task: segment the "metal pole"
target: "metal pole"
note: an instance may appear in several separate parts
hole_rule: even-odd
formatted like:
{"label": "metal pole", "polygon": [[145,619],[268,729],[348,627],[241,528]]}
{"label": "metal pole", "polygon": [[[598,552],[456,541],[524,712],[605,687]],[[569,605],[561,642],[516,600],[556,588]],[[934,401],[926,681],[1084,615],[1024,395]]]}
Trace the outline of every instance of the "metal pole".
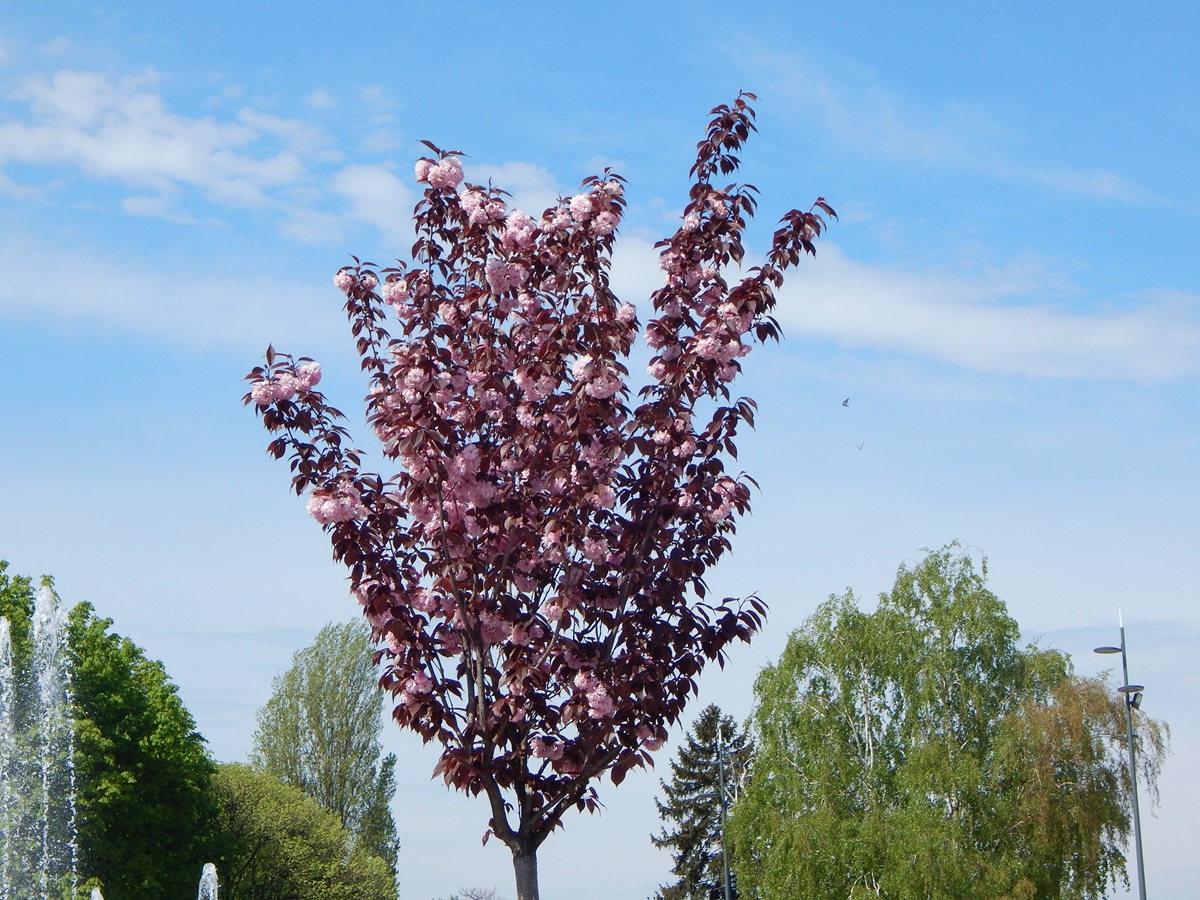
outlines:
{"label": "metal pole", "polygon": [[[1123,694],[1127,724],[1128,749],[1131,783],[1131,793],[1137,868],[1140,900],[1146,900],[1146,892],[1136,771],[1136,759],[1134,741],[1134,732],[1132,716],[1132,695]],[[1123,618],[1119,615],[1121,642],[1121,651],[1124,681],[1124,685],[1130,685],[1127,662],[1125,632]]]}
{"label": "metal pole", "polygon": [[719,781],[719,791],[721,822],[721,845],[723,865],[724,890],[725,900],[732,900],[732,893],[728,855],[726,843],[726,820],[727,814],[725,781],[723,759],[723,738],[720,721],[718,717],[717,730],[718,745],[717,749]]}

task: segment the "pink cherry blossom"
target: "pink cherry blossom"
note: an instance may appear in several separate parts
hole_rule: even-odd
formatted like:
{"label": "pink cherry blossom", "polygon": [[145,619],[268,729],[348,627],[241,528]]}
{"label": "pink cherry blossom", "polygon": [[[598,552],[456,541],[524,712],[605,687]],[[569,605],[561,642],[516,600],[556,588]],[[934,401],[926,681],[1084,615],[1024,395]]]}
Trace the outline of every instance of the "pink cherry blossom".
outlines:
{"label": "pink cherry blossom", "polygon": [[507,217],[505,230],[502,236],[502,245],[509,251],[527,249],[532,246],[536,232],[536,225],[529,216],[519,210],[513,212]]}
{"label": "pink cherry blossom", "polygon": [[598,215],[592,220],[591,229],[594,234],[601,235],[609,235],[615,230],[619,222],[619,218],[616,213],[609,211],[604,211]]}
{"label": "pink cherry blossom", "polygon": [[277,375],[268,383],[271,399],[277,401],[292,400],[299,386],[297,378],[285,372]]}
{"label": "pink cherry blossom", "polygon": [[409,285],[403,277],[392,275],[385,281],[382,292],[382,299],[398,310],[408,303],[410,296]]}
{"label": "pink cherry blossom", "polygon": [[573,376],[576,380],[585,381],[589,378],[595,363],[592,358],[587,356],[577,358],[572,364],[571,371]]}
{"label": "pink cherry blossom", "polygon": [[610,718],[616,710],[615,702],[604,685],[600,685],[586,693],[589,707],[589,716],[594,719]]}
{"label": "pink cherry blossom", "polygon": [[320,524],[325,525],[349,521],[367,515],[368,511],[361,501],[360,494],[353,484],[344,480],[332,489],[319,489],[313,491],[307,503],[307,510]]}
{"label": "pink cherry blossom", "polygon": [[536,758],[554,761],[562,758],[564,747],[563,743],[552,738],[545,738],[538,736],[530,739],[529,745],[532,755]]}
{"label": "pink cherry blossom", "polygon": [[500,260],[493,259],[488,262],[485,271],[487,281],[493,293],[500,294],[522,287],[528,281],[529,273],[525,267],[518,263],[506,263]]}
{"label": "pink cherry blossom", "polygon": [[461,182],[463,177],[462,164],[456,156],[448,156],[429,169],[427,175],[428,182],[432,187],[442,190],[454,190]]}
{"label": "pink cherry blossom", "polygon": [[422,183],[426,183],[429,179],[429,175],[435,164],[431,160],[424,158],[420,158],[416,163],[414,167],[414,171],[417,182]]}
{"label": "pink cherry blossom", "polygon": [[647,750],[653,752],[661,748],[663,741],[655,735],[654,731],[644,724],[638,727],[637,734],[643,747]]}
{"label": "pink cherry blossom", "polygon": [[250,395],[256,405],[261,408],[269,406],[274,401],[273,387],[270,381],[266,380],[260,380],[253,383],[250,391]]}
{"label": "pink cherry blossom", "polygon": [[592,217],[595,212],[595,208],[590,194],[580,194],[571,198],[569,202],[570,213],[573,219],[577,222],[585,222]]}
{"label": "pink cherry blossom", "polygon": [[425,588],[417,588],[410,593],[409,597],[409,601],[413,608],[427,614],[432,614],[438,612],[440,607],[440,599],[432,592]]}
{"label": "pink cherry blossom", "polygon": [[333,278],[333,282],[338,289],[344,292],[348,292],[356,285],[356,279],[352,270],[347,267],[338,271]]}
{"label": "pink cherry blossom", "polygon": [[322,375],[320,363],[313,361],[300,366],[297,370],[297,380],[300,387],[304,390],[311,390],[320,382]]}
{"label": "pink cherry blossom", "polygon": [[570,227],[573,221],[571,210],[567,207],[558,207],[548,213],[539,221],[538,226],[543,233],[552,234],[564,231]]}

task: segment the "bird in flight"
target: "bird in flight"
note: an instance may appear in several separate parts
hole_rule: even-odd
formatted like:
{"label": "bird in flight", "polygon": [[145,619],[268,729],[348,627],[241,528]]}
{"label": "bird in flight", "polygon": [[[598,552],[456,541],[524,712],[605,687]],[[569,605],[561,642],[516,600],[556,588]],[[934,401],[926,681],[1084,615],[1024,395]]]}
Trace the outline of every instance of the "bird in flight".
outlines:
{"label": "bird in flight", "polygon": [[862,450],[865,444],[865,441],[861,443],[856,445],[857,449]]}
{"label": "bird in flight", "polygon": [[849,398],[847,398],[842,401],[842,406],[847,407],[849,406]]}

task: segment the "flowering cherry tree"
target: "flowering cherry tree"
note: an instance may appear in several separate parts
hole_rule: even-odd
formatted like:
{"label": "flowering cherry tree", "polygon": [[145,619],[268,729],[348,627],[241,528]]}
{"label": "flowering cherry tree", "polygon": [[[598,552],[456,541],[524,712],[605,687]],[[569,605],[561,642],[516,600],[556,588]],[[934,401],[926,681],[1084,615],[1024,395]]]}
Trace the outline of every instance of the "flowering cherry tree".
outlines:
{"label": "flowering cherry tree", "polygon": [[[784,215],[764,263],[730,280],[743,255],[742,234],[757,202],[752,185],[715,186],[740,165],[736,154],[754,129],[753,94],[741,94],[732,105],[716,107],[691,171],[694,183],[677,232],[658,244],[666,283],[651,296],[652,317],[642,329],[635,307],[616,298],[609,285],[610,258],[625,204],[623,179],[608,170],[536,218],[510,207],[500,189],[464,183],[459,153],[433,147],[414,169],[426,191],[416,210],[412,264],[385,268],[357,261],[335,275],[369,383],[367,420],[399,473],[387,477],[365,471],[337,412],[317,390],[319,364],[268,349],[246,396],[274,437],[268,452],[290,459],[294,487],[331,538],[334,556],[348,567],[354,593],[381,643],[382,684],[396,700],[394,719],[442,748],[435,771],[453,788],[486,796],[492,813],[488,831],[512,849],[519,900],[538,898],[536,850],[572,807],[592,811],[599,805],[594,782],[606,773],[618,785],[632,767],[645,765],[679,719],[706,661],[722,662],[729,642],[751,638],[766,611],[758,598],[711,600],[703,576],[729,548],[737,517],[749,508],[751,478],[727,471],[741,425],[753,426],[754,403],[729,391],[753,342],[780,337],[771,313],[783,271],[809,252],[832,210],[824,201]],[[648,384],[633,395],[625,362],[640,331],[652,351]]]}

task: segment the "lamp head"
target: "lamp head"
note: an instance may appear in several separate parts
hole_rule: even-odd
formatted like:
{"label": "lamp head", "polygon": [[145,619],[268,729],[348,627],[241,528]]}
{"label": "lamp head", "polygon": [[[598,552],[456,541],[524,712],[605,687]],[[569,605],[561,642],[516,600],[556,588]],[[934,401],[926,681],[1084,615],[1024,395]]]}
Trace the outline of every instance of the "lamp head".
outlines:
{"label": "lamp head", "polygon": [[1102,646],[1094,649],[1094,652],[1100,654],[1117,654],[1122,652],[1121,647],[1107,646]]}

